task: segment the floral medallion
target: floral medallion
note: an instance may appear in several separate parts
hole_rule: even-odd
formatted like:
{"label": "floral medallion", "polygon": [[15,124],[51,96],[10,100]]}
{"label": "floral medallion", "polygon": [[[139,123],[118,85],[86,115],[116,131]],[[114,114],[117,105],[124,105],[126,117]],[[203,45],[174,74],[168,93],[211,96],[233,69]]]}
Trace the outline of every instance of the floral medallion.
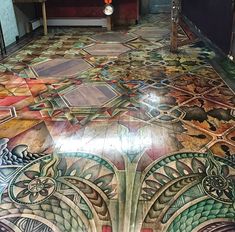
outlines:
{"label": "floral medallion", "polygon": [[[38,162],[32,162],[34,163],[30,165],[23,169],[12,181],[9,187],[10,198],[11,197],[13,201],[19,204],[37,204],[47,199],[53,194],[56,189],[56,181],[50,176],[48,176],[52,174],[49,172],[43,172],[43,166],[38,164]],[[43,162],[47,167],[48,161],[44,158],[40,161],[44,160],[47,162]]]}
{"label": "floral medallion", "polygon": [[205,192],[213,198],[220,201],[227,203],[233,203],[233,190],[234,188],[232,183],[230,182],[232,181],[227,180],[222,176],[212,175],[214,176],[208,176],[204,178],[202,184]]}

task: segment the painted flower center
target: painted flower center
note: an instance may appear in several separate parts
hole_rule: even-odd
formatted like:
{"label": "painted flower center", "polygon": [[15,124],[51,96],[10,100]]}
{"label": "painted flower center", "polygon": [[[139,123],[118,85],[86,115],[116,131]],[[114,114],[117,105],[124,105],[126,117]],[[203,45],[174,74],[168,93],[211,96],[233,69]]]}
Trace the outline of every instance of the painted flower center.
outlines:
{"label": "painted flower center", "polygon": [[33,193],[35,193],[39,192],[45,188],[45,184],[50,180],[46,177],[40,177],[36,179],[35,179],[30,182],[28,186],[28,190]]}
{"label": "painted flower center", "polygon": [[215,189],[221,190],[227,188],[227,184],[228,185],[226,180],[223,177],[219,176],[208,176],[206,179],[206,183],[208,184]]}

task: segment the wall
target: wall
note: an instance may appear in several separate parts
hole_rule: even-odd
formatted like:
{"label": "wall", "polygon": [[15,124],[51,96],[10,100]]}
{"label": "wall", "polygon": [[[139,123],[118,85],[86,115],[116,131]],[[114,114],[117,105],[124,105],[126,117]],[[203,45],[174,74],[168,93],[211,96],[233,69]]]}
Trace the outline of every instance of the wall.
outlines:
{"label": "wall", "polygon": [[206,36],[227,54],[229,53],[231,41],[232,29],[233,13],[233,9],[232,0],[182,0],[182,8],[183,14],[189,18],[202,32]]}
{"label": "wall", "polygon": [[[104,1],[102,0],[82,0],[76,1],[78,0],[47,0],[47,14],[49,18],[60,17],[104,17],[103,11]],[[114,19],[117,24],[129,23],[130,22],[132,23],[138,20],[138,0],[117,0],[113,2],[115,8]]]}
{"label": "wall", "polygon": [[14,11],[13,6],[12,0],[0,0],[0,19],[2,26],[4,37],[4,38],[6,45],[7,46],[15,42],[15,37],[18,36],[18,32],[15,15]]}

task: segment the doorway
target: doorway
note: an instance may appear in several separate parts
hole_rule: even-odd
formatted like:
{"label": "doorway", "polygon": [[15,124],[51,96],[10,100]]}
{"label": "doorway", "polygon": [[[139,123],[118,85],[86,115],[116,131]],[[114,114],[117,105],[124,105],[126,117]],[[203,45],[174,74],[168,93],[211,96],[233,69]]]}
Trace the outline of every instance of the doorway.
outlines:
{"label": "doorway", "polygon": [[159,13],[170,12],[171,8],[171,0],[149,0],[149,12],[152,14]]}

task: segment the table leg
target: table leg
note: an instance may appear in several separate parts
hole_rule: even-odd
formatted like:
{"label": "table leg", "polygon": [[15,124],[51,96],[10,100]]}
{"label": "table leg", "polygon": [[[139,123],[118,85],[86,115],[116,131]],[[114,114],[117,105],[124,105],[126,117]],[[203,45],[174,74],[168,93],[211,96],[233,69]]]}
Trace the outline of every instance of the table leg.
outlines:
{"label": "table leg", "polygon": [[179,18],[180,4],[180,0],[172,0],[172,3],[171,18],[172,27],[171,32],[171,49],[170,49],[173,53],[177,52],[178,46],[178,28]]}
{"label": "table leg", "polygon": [[111,16],[107,16],[107,30],[110,31],[111,31],[112,27],[112,25]]}
{"label": "table leg", "polygon": [[44,2],[42,2],[42,9],[43,23],[44,31],[44,35],[47,35],[48,31],[47,30],[47,23],[46,8],[46,3]]}
{"label": "table leg", "polygon": [[3,57],[4,53],[7,54],[6,49],[5,43],[4,39],[3,34],[1,23],[0,24],[0,44],[1,54]]}
{"label": "table leg", "polygon": [[1,55],[3,56],[4,55],[2,43],[0,40],[0,45]]}
{"label": "table leg", "polygon": [[171,52],[175,53],[173,52],[177,52],[178,46],[178,42],[177,44],[178,40],[178,37],[177,39],[178,35],[178,26],[176,22],[172,22],[172,27],[171,31],[172,29],[171,36],[171,50],[170,48]]}

